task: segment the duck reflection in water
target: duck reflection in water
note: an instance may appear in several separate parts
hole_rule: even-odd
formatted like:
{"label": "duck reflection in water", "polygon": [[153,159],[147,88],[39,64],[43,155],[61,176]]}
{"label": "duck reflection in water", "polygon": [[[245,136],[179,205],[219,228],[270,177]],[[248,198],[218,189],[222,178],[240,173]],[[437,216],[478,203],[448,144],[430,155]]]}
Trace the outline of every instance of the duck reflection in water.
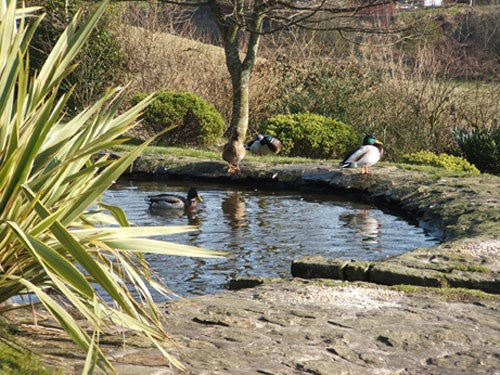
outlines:
{"label": "duck reflection in water", "polygon": [[365,244],[379,244],[379,239],[381,226],[379,221],[374,217],[369,215],[369,210],[365,209],[361,209],[359,213],[341,215],[340,218],[344,223],[344,226],[351,229],[355,231],[356,235],[362,237],[362,242]]}
{"label": "duck reflection in water", "polygon": [[245,218],[246,212],[246,203],[244,199],[238,191],[230,191],[227,195],[222,202],[222,209],[224,216],[229,219],[229,223],[233,229],[237,229],[243,227],[247,225]]}
{"label": "duck reflection in water", "polygon": [[149,213],[156,216],[160,216],[167,219],[173,220],[178,219],[183,217],[187,217],[188,221],[187,225],[201,225],[202,220],[197,214],[198,210],[169,209],[169,210],[153,208],[149,208]]}

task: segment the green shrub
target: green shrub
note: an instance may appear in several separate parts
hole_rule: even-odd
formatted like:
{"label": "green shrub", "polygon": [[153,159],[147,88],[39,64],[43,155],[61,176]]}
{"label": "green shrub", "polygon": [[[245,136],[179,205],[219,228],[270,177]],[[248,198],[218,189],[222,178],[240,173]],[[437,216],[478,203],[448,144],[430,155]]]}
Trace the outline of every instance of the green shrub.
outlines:
{"label": "green shrub", "polygon": [[294,69],[284,69],[283,75],[275,90],[281,93],[267,104],[268,113],[299,113],[310,112],[338,119],[345,122],[350,123],[348,119],[353,106],[363,105],[363,100],[359,97],[364,91],[368,90],[380,80],[377,74],[367,72],[353,66],[332,63],[327,66],[311,66],[303,67],[299,65]]}
{"label": "green shrub", "polygon": [[427,165],[445,169],[446,170],[452,172],[465,172],[473,174],[480,174],[479,170],[465,159],[461,157],[452,156],[444,153],[438,155],[429,151],[421,151],[410,154],[405,154],[403,157],[403,161],[410,164]]}
{"label": "green shrub", "polygon": [[487,172],[495,174],[500,174],[500,126],[495,125],[490,128],[474,129],[469,131],[464,129],[454,129],[453,133],[459,149],[459,153],[470,162],[477,166],[477,168],[483,172]]}
{"label": "green shrub", "polygon": [[278,138],[282,143],[282,154],[292,156],[301,156],[313,158],[338,158],[342,157],[350,150],[359,144],[359,140],[354,130],[351,126],[327,117],[307,112],[303,113],[286,115],[279,115],[269,119],[261,125],[260,132],[269,134]]}
{"label": "green shrub", "polygon": [[[224,129],[224,122],[220,114],[213,105],[194,94],[189,92],[173,92],[161,91],[151,105],[148,106],[143,115],[143,122],[148,130],[157,133],[172,125],[176,127],[168,132],[161,138],[160,142],[166,145],[189,146],[208,146],[212,145],[222,136]],[[147,95],[141,93],[134,96],[132,102],[138,102]]]}
{"label": "green shrub", "polygon": [[[68,101],[66,108],[72,115],[96,101],[110,87],[114,86],[120,79],[126,67],[126,58],[115,33],[117,25],[116,15],[109,6],[106,14],[102,17],[76,58],[77,64],[74,70],[66,78],[61,87],[61,92],[66,92],[73,88],[73,93]],[[31,72],[40,71],[42,65],[53,48],[58,38],[64,31],[73,17],[79,9],[83,10],[82,24],[88,16],[92,14],[97,4],[91,4],[82,0],[29,0],[28,5],[43,6],[46,15],[39,26],[30,44]]]}

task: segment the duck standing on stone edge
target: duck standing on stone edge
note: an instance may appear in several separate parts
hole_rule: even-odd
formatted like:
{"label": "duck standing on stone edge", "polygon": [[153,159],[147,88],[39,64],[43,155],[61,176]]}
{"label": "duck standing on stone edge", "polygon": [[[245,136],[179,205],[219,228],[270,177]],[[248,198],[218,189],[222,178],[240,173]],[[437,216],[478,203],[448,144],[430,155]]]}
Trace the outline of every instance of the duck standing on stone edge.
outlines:
{"label": "duck standing on stone edge", "polygon": [[192,210],[196,209],[197,201],[203,202],[202,198],[195,188],[190,188],[187,194],[187,198],[178,195],[165,193],[156,195],[150,195],[145,199],[149,204],[150,208],[169,209],[177,209]]}
{"label": "duck standing on stone edge", "polygon": [[382,143],[378,141],[374,135],[366,135],[363,141],[363,145],[354,150],[348,154],[340,164],[339,164],[341,168],[354,168],[361,167],[362,169],[361,173],[365,175],[370,174],[368,167],[373,165],[379,161],[383,154],[383,150]]}
{"label": "duck standing on stone edge", "polygon": [[224,145],[223,150],[222,158],[228,163],[229,167],[227,174],[229,176],[236,172],[240,171],[239,165],[241,161],[244,157],[246,153],[246,150],[243,144],[238,139],[237,135],[232,135],[228,143]]}
{"label": "duck standing on stone edge", "polygon": [[245,148],[254,154],[259,155],[266,155],[277,154],[281,151],[282,145],[278,139],[266,134],[258,134],[255,139],[254,139],[247,144]]}

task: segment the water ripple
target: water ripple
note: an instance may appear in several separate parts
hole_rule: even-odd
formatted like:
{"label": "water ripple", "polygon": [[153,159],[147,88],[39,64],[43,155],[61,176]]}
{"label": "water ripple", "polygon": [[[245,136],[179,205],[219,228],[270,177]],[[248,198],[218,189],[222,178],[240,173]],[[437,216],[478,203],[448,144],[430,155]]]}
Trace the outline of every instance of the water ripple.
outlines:
{"label": "water ripple", "polygon": [[[163,237],[165,240],[217,250],[229,251],[229,255],[223,259],[206,259],[164,256],[156,254],[147,254],[148,261],[173,291],[182,295],[196,295],[217,292],[232,278],[244,276],[289,276],[290,264],[294,259],[308,255],[320,255],[340,258],[366,260],[378,260],[398,255],[418,247],[427,247],[438,243],[439,239],[428,234],[420,227],[413,225],[398,217],[385,213],[373,206],[358,202],[348,201],[345,197],[328,194],[307,194],[295,192],[263,191],[209,184],[119,181],[104,195],[104,202],[122,206],[130,221],[138,225],[199,225],[199,231]],[[169,192],[184,195],[190,186],[195,186],[203,197],[203,201],[194,215],[177,212],[150,210],[145,200],[147,195],[162,192]]]}

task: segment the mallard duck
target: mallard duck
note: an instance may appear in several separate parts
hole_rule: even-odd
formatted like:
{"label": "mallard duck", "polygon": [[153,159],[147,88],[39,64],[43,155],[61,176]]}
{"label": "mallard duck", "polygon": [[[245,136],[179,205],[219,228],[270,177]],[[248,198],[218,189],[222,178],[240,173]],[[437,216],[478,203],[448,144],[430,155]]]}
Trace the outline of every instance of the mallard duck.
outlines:
{"label": "mallard duck", "polygon": [[195,209],[198,201],[202,202],[203,200],[195,188],[190,188],[187,194],[187,198],[178,195],[172,194],[166,194],[150,195],[145,199],[149,204],[150,208],[173,209],[181,209],[190,210]]}
{"label": "mallard duck", "polygon": [[258,134],[257,137],[247,144],[245,148],[254,154],[259,155],[263,155],[278,154],[282,148],[282,144],[278,139],[266,134]]}
{"label": "mallard duck", "polygon": [[228,163],[229,167],[228,172],[227,170],[227,175],[230,175],[236,172],[240,171],[239,164],[244,157],[246,153],[244,145],[240,142],[236,136],[231,136],[229,142],[223,147],[223,151],[222,158]]}
{"label": "mallard duck", "polygon": [[383,150],[382,143],[377,140],[374,135],[366,135],[363,141],[363,145],[349,153],[339,165],[343,168],[353,168],[362,167],[362,174],[370,174],[368,167],[373,165],[379,161],[383,154]]}

